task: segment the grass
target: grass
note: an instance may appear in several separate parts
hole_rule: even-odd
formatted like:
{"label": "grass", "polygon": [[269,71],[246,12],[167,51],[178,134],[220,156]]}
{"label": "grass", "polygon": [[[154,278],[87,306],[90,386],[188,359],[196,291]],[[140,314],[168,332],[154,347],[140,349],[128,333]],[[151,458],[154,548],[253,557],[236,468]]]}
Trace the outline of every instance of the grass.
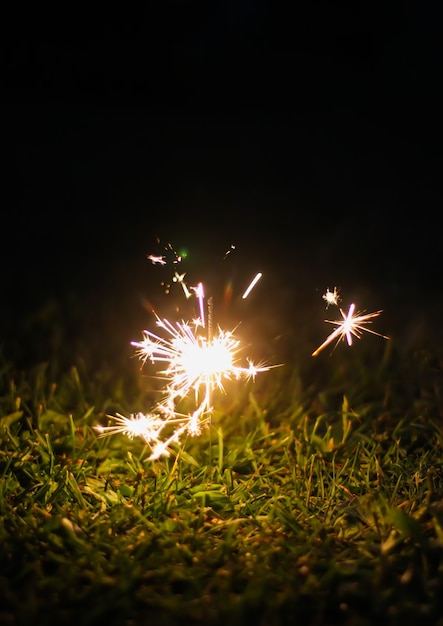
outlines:
{"label": "grass", "polygon": [[68,624],[161,625],[183,624],[276,626],[289,624],[362,626],[378,623],[397,625],[443,625],[443,431],[442,360],[428,351],[412,351],[405,356],[392,342],[376,342],[381,352],[368,352],[371,339],[303,364],[285,365],[258,378],[255,384],[234,383],[216,405],[211,427],[188,441],[170,457],[148,462],[149,451],[143,443],[120,435],[99,439],[93,427],[117,411],[142,410],[146,401],[145,380],[135,373],[124,380],[116,377],[116,364],[96,370],[80,360],[61,371],[44,362],[22,370],[3,358],[0,374],[0,624],[7,626]]}

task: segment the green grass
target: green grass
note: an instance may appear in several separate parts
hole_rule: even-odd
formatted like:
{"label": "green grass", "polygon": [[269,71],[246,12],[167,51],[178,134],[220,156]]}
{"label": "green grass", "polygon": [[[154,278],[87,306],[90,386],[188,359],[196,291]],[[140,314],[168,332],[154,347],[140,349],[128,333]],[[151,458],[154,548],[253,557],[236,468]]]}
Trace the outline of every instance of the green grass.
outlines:
{"label": "green grass", "polygon": [[[123,367],[112,363],[98,371],[80,362],[55,373],[47,363],[20,371],[5,359],[0,374],[0,624],[7,626],[89,624],[166,626],[180,624],[279,626],[284,624],[317,625],[443,625],[443,361],[423,350],[402,355],[391,342],[365,340],[350,349],[341,345],[332,356],[317,357],[304,365],[285,365],[258,377],[256,383],[233,383],[216,402],[211,427],[195,438],[189,438],[169,457],[149,462],[149,451],[142,441],[120,436],[98,438],[93,426],[106,421],[106,414],[143,410],[147,401],[146,380],[135,373],[123,380],[114,373]],[[377,343],[379,352],[363,348]]]}

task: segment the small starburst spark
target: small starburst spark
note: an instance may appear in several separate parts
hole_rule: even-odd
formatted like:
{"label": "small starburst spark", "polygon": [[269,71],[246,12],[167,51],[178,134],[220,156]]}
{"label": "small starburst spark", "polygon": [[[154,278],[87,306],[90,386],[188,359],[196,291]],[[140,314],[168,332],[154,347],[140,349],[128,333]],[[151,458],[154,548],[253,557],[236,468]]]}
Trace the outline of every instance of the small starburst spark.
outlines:
{"label": "small starburst spark", "polygon": [[205,327],[205,323],[204,300],[204,288],[202,283],[200,283],[195,287],[190,288],[194,291],[199,303],[200,317],[200,321],[202,326]]}
{"label": "small starburst spark", "polygon": [[367,324],[371,323],[373,318],[377,317],[381,314],[381,310],[367,314],[358,313],[354,315],[355,305],[353,302],[350,306],[347,314],[340,308],[343,321],[324,320],[337,326],[337,327],[317,349],[311,355],[316,356],[327,346],[337,338],[336,346],[341,341],[345,339],[350,347],[353,341],[352,336],[360,339],[364,331],[377,335],[385,339],[390,339],[388,337],[368,328]]}
{"label": "small starburst spark", "polygon": [[[158,333],[145,330],[142,334],[142,340],[130,342],[136,349],[136,354],[143,363],[164,364],[156,376],[164,381],[163,396],[149,413],[136,413],[128,417],[119,414],[109,417],[114,421],[110,425],[94,427],[100,436],[122,433],[130,438],[141,437],[151,449],[151,460],[169,454],[185,435],[190,436],[198,435],[203,427],[211,423],[213,410],[212,403],[214,391],[225,391],[225,386],[228,381],[243,379],[254,380],[257,374],[279,366],[256,365],[248,358],[241,364],[239,354],[242,348],[233,331],[226,331],[218,327],[214,332],[212,321],[212,296],[208,301],[206,311],[205,302],[205,292],[202,282],[189,289],[185,282],[185,273],[174,271],[173,282],[181,285],[187,300],[192,294],[197,299],[200,316],[192,322],[173,322],[155,315]],[[167,256],[149,255],[148,259],[155,265],[166,265],[172,253],[172,263],[177,264],[183,260],[169,243],[165,249]],[[258,273],[243,296],[245,298],[263,274]],[[193,408],[182,411],[189,396],[193,397]],[[168,294],[171,284],[162,282]],[[232,246],[225,256],[236,248]]]}
{"label": "small starburst spark", "polygon": [[325,300],[326,304],[326,308],[327,308],[331,305],[339,306],[338,305],[338,304],[341,299],[336,286],[333,291],[330,291],[328,287],[326,291],[326,293],[321,297]]}
{"label": "small starburst spark", "polygon": [[[199,434],[201,425],[196,426],[190,416],[168,411],[164,406],[160,405],[158,407],[159,414],[146,414],[139,412],[126,417],[120,414],[112,415],[107,416],[116,422],[109,426],[98,425],[93,428],[99,433],[99,437],[103,437],[118,434],[126,435],[130,440],[140,436],[151,449],[151,454],[150,459],[156,459],[164,455],[169,455],[169,450],[172,443],[176,443],[186,431],[191,435]],[[173,431],[163,441],[161,438],[166,428],[172,425]]]}

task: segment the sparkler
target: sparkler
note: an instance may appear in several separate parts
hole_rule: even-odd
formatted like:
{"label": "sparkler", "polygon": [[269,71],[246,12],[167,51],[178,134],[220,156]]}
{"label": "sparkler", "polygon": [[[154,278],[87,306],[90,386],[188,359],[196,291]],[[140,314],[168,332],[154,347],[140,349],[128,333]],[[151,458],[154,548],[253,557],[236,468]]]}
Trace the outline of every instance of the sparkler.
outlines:
{"label": "sparkler", "polygon": [[262,277],[262,273],[258,272],[247,288],[243,294],[242,299],[246,299],[254,287]]}
{"label": "sparkler", "polygon": [[333,321],[335,320],[324,320],[337,326],[337,327],[317,349],[311,355],[316,356],[327,346],[337,338],[336,346],[341,341],[345,339],[350,347],[353,341],[353,336],[360,339],[364,331],[374,334],[386,339],[390,338],[368,328],[367,324],[371,323],[373,318],[377,317],[381,314],[381,310],[367,314],[358,313],[354,315],[355,305],[353,302],[350,306],[347,315],[340,307],[340,310],[343,320]]}
{"label": "sparkler", "polygon": [[204,302],[204,290],[203,285],[204,284],[200,283],[196,287],[192,288],[199,302],[200,318],[199,318],[202,326],[205,327],[205,323]]}
{"label": "sparkler", "polygon": [[[151,448],[150,460],[170,453],[172,444],[177,444],[185,433],[192,436],[199,434],[203,426],[210,421],[213,409],[212,398],[215,391],[225,392],[225,382],[239,379],[254,380],[258,373],[267,371],[271,367],[264,364],[256,365],[248,358],[241,364],[239,354],[242,350],[239,339],[235,335],[235,331],[225,331],[219,327],[213,333],[212,320],[212,298],[209,299],[207,320],[205,314],[205,296],[203,284],[188,288],[184,280],[185,273],[175,272],[173,281],[181,284],[187,300],[193,293],[198,300],[199,317],[191,323],[183,321],[174,323],[154,313],[159,333],[143,330],[141,341],[130,342],[136,350],[136,354],[144,365],[161,363],[165,366],[157,374],[165,383],[163,399],[147,414],[139,412],[127,417],[120,414],[110,417],[114,423],[108,426],[97,426],[96,431],[102,436],[120,433],[130,438],[141,437]],[[195,407],[191,413],[178,413],[178,406],[193,392]],[[165,265],[165,256],[149,255],[148,259],[154,264]],[[258,273],[243,295],[245,299],[263,274]],[[173,263],[181,262],[181,258],[170,245],[165,249],[174,253]]]}

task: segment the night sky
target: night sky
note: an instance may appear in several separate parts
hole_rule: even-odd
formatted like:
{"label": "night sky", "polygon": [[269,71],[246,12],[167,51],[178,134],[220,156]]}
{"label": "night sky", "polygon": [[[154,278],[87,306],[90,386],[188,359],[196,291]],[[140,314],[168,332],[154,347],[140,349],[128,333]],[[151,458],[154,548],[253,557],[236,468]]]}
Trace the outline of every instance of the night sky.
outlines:
{"label": "night sky", "polygon": [[[22,12],[11,7],[4,20],[7,32],[3,82],[5,87],[2,142],[4,150],[1,265],[3,270],[1,312],[4,341],[16,344],[43,333],[37,359],[50,353],[42,327],[49,302],[69,326],[73,343],[93,317],[97,333],[117,329],[114,341],[126,342],[143,321],[150,302],[168,311],[179,295],[166,297],[158,277],[167,273],[146,258],[171,244],[176,252],[188,251],[181,267],[191,282],[204,281],[223,314],[245,318],[276,342],[304,335],[307,346],[326,330],[311,330],[326,317],[321,294],[337,285],[342,289],[344,307],[354,298],[361,309],[384,308],[379,329],[412,342],[426,341],[441,313],[441,210],[442,10],[438,3],[388,3],[381,8],[365,3],[319,2],[285,13],[273,3],[233,0],[217,3],[172,0],[136,8],[51,10],[35,5]],[[263,280],[245,311],[238,296],[256,271],[263,271]]]}

